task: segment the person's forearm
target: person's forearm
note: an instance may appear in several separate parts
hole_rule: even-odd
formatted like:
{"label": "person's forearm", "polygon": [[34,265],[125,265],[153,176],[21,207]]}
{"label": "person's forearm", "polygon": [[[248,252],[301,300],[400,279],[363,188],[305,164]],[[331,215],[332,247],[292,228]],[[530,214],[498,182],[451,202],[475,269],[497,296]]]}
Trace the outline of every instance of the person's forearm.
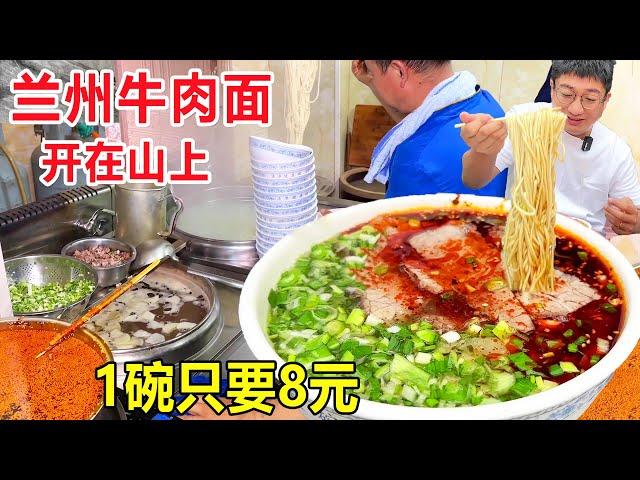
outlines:
{"label": "person's forearm", "polygon": [[495,164],[497,156],[493,156],[479,153],[469,149],[463,156],[462,182],[469,188],[476,189],[481,188],[488,184],[494,177],[496,173],[496,169]]}

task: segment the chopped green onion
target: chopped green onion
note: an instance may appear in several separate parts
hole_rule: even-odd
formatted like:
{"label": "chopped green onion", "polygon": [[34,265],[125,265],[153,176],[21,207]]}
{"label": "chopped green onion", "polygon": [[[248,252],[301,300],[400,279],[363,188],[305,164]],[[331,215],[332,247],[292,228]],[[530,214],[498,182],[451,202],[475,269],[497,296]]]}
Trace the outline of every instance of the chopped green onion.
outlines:
{"label": "chopped green onion", "polygon": [[579,373],[579,369],[571,362],[564,361],[560,361],[559,364],[562,370],[567,373]]}
{"label": "chopped green onion", "polygon": [[588,259],[588,255],[586,252],[582,251],[578,251],[577,254],[579,258],[583,261],[585,261]]}
{"label": "chopped green onion", "polygon": [[492,393],[498,396],[503,395],[509,391],[516,382],[515,376],[512,374],[507,372],[493,371],[490,375],[488,379],[488,386]]}
{"label": "chopped green onion", "polygon": [[564,337],[566,338],[570,338],[574,333],[572,329],[567,329],[563,334]]}
{"label": "chopped green onion", "polygon": [[414,345],[412,341],[410,340],[403,342],[402,351],[402,353],[406,354],[404,355],[409,355],[413,350]]}
{"label": "chopped green onion", "polygon": [[333,336],[337,336],[341,334],[344,330],[346,325],[342,322],[337,320],[334,320],[329,322],[324,326],[324,330],[328,333]]}
{"label": "chopped green onion", "polygon": [[296,269],[292,269],[292,270],[285,272],[281,277],[278,283],[278,287],[287,287],[295,285],[298,283],[302,275],[301,271]]}
{"label": "chopped green onion", "polygon": [[391,363],[390,370],[390,374],[402,381],[415,386],[422,391],[429,389],[429,374],[420,368],[410,362],[405,358],[400,355],[395,355]]}
{"label": "chopped green onion", "polygon": [[486,326],[486,324],[482,329],[481,333],[480,334],[481,337],[492,337],[493,335],[493,329],[496,327],[493,325]]}
{"label": "chopped green onion", "polygon": [[501,278],[495,278],[491,280],[490,280],[485,284],[485,288],[489,291],[494,291],[505,288],[507,285],[505,281]]}
{"label": "chopped green onion", "polygon": [[446,292],[442,294],[441,295],[441,299],[444,301],[446,301],[452,298],[453,296],[453,292]]}
{"label": "chopped green onion", "polygon": [[523,352],[519,352],[514,354],[513,354],[508,357],[514,364],[518,369],[525,371],[530,370],[536,367],[537,365],[528,355]]}
{"label": "chopped green onion", "polygon": [[311,257],[315,259],[325,259],[334,254],[333,253],[328,245],[324,244],[314,245],[311,249]]}
{"label": "chopped green onion", "polygon": [[512,340],[511,338],[511,343],[518,348],[521,349],[523,348],[524,344],[522,340],[518,338],[513,338]]}
{"label": "chopped green onion", "polygon": [[350,351],[345,351],[340,359],[341,362],[352,362],[356,359],[355,358],[354,354]]}
{"label": "chopped green onion", "polygon": [[348,256],[344,258],[344,260],[349,268],[358,270],[364,268],[365,263],[365,259],[364,258],[359,256],[354,255],[352,256]]}
{"label": "chopped green onion", "polygon": [[608,313],[613,314],[617,313],[617,309],[612,304],[608,303],[604,303],[601,307],[602,307],[602,309]]}
{"label": "chopped green onion", "polygon": [[356,325],[354,326],[359,326],[363,324],[365,320],[365,313],[362,309],[356,308],[351,311],[346,321],[349,324]]}
{"label": "chopped green onion", "polygon": [[583,321],[580,319],[576,319],[575,322],[577,327],[581,328],[583,324]]}
{"label": "chopped green onion", "polygon": [[516,381],[512,387],[511,386],[510,392],[519,397],[524,397],[530,394],[534,390],[536,389],[537,385],[526,378],[520,378],[516,380]]}
{"label": "chopped green onion", "polygon": [[426,401],[426,405],[429,407],[434,408],[432,407],[437,407],[439,403],[439,399],[429,398]]}
{"label": "chopped green onion", "polygon": [[471,323],[467,328],[467,332],[471,334],[476,335],[482,331],[482,327],[475,323]]}
{"label": "chopped green onion", "polygon": [[500,320],[493,330],[493,334],[497,337],[504,342],[511,336],[512,336],[515,331],[515,329],[508,325],[504,320]]}
{"label": "chopped green onion", "polygon": [[438,337],[438,333],[432,330],[420,330],[415,333],[415,335],[426,343],[429,344],[434,344]]}
{"label": "chopped green onion", "polygon": [[337,309],[328,305],[321,305],[311,310],[311,313],[314,319],[320,321],[327,322],[337,318],[338,314]]}
{"label": "chopped green onion", "polygon": [[555,365],[551,365],[549,369],[549,373],[553,376],[560,376],[564,374],[565,373],[561,366],[558,364],[553,364]]}
{"label": "chopped green onion", "polygon": [[579,346],[581,344],[586,342],[586,337],[584,336],[580,336],[572,343],[574,343]]}
{"label": "chopped green onion", "polygon": [[385,322],[381,319],[372,314],[368,315],[365,321],[365,325],[368,325],[373,327],[384,323]]}
{"label": "chopped green onion", "polygon": [[372,346],[364,345],[360,345],[354,349],[354,354],[357,359],[359,359],[366,356],[371,354],[373,352],[373,348]]}
{"label": "chopped green onion", "polygon": [[611,283],[607,284],[606,288],[608,292],[613,294],[616,293],[617,293],[617,288],[615,284]]}
{"label": "chopped green onion", "polygon": [[553,340],[548,340],[547,339],[546,344],[549,349],[555,349],[561,347],[563,344],[564,343],[560,340],[552,339]]}
{"label": "chopped green onion", "polygon": [[590,359],[590,363],[591,365],[595,365],[600,359],[601,357],[598,355],[592,355]]}
{"label": "chopped green onion", "polygon": [[568,343],[567,349],[570,353],[574,353],[578,352],[578,345],[577,345],[574,343],[570,343],[569,345]]}
{"label": "chopped green onion", "polygon": [[13,310],[15,314],[38,312],[62,308],[70,305],[88,296],[93,291],[95,287],[93,283],[86,279],[76,279],[63,284],[54,282],[41,285],[37,285],[26,282],[19,282],[9,286],[9,292]]}
{"label": "chopped green onion", "polygon": [[428,353],[420,352],[416,354],[414,359],[415,363],[420,364],[426,364],[430,363],[432,356],[432,354]]}
{"label": "chopped green onion", "polygon": [[374,269],[374,273],[377,275],[381,276],[386,274],[388,272],[389,268],[387,264],[381,263],[383,264],[378,264]]}

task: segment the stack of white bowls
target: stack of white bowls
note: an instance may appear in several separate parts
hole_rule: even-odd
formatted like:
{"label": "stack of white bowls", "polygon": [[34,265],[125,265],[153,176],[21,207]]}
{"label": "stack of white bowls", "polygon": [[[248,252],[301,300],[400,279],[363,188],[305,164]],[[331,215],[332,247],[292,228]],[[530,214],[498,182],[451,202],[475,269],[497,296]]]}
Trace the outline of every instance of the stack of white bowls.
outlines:
{"label": "stack of white bowls", "polygon": [[314,151],[306,146],[290,144],[252,136],[250,142],[251,165],[256,216],[256,248],[260,256],[264,255],[274,244],[294,230],[316,219],[318,211]]}

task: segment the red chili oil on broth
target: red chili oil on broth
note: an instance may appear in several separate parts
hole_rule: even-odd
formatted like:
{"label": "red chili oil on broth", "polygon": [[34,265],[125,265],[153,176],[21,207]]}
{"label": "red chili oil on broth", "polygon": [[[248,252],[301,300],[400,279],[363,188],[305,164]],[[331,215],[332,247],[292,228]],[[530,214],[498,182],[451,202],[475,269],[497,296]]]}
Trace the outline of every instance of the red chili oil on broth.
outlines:
{"label": "red chili oil on broth", "polygon": [[[373,275],[369,269],[355,273],[368,286],[379,286],[396,281],[401,287],[396,299],[403,302],[418,314],[423,312],[426,304],[429,313],[447,316],[460,331],[478,312],[467,303],[467,295],[483,287],[490,279],[505,278],[500,259],[501,249],[500,231],[504,228],[505,217],[496,215],[482,215],[460,212],[441,212],[426,214],[417,212],[409,214],[380,216],[368,223],[382,233],[393,231],[386,238],[386,245],[379,252],[373,251],[369,259],[370,265],[383,263],[389,268],[384,275]],[[535,328],[531,333],[514,335],[506,346],[511,353],[523,351],[537,363],[536,371],[546,374],[549,379],[559,383],[565,382],[597,363],[612,346],[618,334],[623,303],[618,286],[609,269],[599,257],[589,249],[581,245],[566,232],[557,231],[555,266],[562,272],[573,275],[593,288],[600,294],[601,299],[592,301],[560,320],[536,316],[530,312]],[[463,241],[451,241],[444,246],[445,256],[436,260],[427,260],[408,243],[412,236],[444,225],[455,220],[472,223],[475,227]],[[421,289],[406,275],[401,272],[400,267],[405,262],[414,263],[438,278],[438,282],[445,287],[445,294],[432,294]],[[581,372],[569,373],[559,370],[559,362],[572,362]],[[474,253],[463,257],[459,253],[464,243]],[[496,323],[498,319],[485,319],[490,323]],[[522,348],[518,346],[518,339],[522,340]]]}

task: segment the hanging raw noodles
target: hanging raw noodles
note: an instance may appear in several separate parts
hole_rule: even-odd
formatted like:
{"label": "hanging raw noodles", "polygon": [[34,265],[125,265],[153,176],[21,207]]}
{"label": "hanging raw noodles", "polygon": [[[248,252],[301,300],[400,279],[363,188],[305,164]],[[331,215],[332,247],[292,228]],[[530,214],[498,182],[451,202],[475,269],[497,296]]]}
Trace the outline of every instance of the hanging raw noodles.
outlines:
{"label": "hanging raw noodles", "polygon": [[[303,140],[304,132],[310,116],[310,105],[318,99],[319,95],[321,62],[316,60],[289,60],[285,62],[285,124],[287,132],[287,142],[294,144],[301,144]],[[310,99],[314,84],[317,84],[315,97]]]}

